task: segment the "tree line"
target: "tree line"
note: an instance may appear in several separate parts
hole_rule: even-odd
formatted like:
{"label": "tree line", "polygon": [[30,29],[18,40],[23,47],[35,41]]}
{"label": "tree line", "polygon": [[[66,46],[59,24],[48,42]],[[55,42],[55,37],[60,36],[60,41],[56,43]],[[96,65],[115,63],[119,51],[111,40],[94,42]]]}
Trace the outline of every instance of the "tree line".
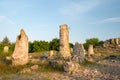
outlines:
{"label": "tree line", "polygon": [[[29,53],[38,52],[45,51],[54,50],[59,51],[59,45],[60,47],[59,39],[57,38],[55,38],[50,41],[49,42],[44,40],[36,40],[32,42],[29,42]],[[2,52],[4,47],[5,46],[9,46],[9,51],[12,55],[13,50],[14,52],[15,43],[11,43],[7,36],[0,42],[0,52]],[[98,38],[89,38],[91,39],[86,39],[86,42],[84,44],[85,49],[87,50],[89,45],[92,44],[95,48],[97,46],[101,46],[104,42],[99,40]],[[72,48],[74,47],[73,43],[69,43],[71,49]]]}

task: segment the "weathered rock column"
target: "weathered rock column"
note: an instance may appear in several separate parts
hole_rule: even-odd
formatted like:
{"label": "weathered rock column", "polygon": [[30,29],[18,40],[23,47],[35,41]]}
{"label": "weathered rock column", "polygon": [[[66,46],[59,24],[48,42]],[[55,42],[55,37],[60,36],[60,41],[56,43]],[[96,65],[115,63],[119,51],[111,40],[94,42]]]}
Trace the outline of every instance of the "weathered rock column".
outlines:
{"label": "weathered rock column", "polygon": [[86,50],[85,52],[84,45],[82,44],[80,44],[82,51],[84,54],[85,56],[86,54]]}
{"label": "weathered rock column", "polygon": [[20,34],[18,37],[17,35],[15,47],[12,57],[12,64],[13,66],[24,65],[28,62],[28,38],[23,29],[21,29]]}
{"label": "weathered rock column", "polygon": [[88,52],[89,55],[93,55],[94,53],[93,45],[89,45]]}
{"label": "weathered rock column", "polygon": [[6,53],[8,53],[9,49],[9,47],[7,46],[5,46],[3,51]]}
{"label": "weathered rock column", "polygon": [[115,40],[116,45],[119,45],[119,39],[117,37]]}
{"label": "weathered rock column", "polygon": [[70,52],[69,41],[69,36],[68,25],[64,24],[62,25],[60,25],[60,53],[61,57],[67,57],[71,56]]}

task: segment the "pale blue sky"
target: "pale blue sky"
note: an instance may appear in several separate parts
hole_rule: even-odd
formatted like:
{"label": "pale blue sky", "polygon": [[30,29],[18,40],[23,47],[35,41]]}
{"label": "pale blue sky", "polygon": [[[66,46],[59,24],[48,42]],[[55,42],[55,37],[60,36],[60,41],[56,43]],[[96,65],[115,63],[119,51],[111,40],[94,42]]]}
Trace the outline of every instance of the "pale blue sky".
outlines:
{"label": "pale blue sky", "polygon": [[68,24],[69,28],[70,36],[70,42],[74,43],[75,42],[83,43],[87,39],[92,37],[96,37],[100,39],[101,40],[107,40],[105,39],[120,37],[120,0],[0,0],[0,40],[1,42],[6,35],[12,42],[16,41],[16,36],[20,33],[20,29],[23,28],[28,36],[29,37],[29,41],[38,40],[44,40],[49,41],[56,37],[59,38],[59,25],[64,24]]}

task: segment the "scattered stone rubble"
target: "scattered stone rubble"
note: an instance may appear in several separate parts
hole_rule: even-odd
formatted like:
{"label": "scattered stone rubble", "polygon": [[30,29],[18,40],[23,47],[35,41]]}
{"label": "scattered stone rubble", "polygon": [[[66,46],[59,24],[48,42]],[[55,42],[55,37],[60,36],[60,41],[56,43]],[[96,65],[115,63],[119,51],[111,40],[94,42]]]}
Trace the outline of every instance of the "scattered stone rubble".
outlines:
{"label": "scattered stone rubble", "polygon": [[103,45],[104,48],[113,47],[120,47],[120,38],[111,38],[113,39],[106,40]]}

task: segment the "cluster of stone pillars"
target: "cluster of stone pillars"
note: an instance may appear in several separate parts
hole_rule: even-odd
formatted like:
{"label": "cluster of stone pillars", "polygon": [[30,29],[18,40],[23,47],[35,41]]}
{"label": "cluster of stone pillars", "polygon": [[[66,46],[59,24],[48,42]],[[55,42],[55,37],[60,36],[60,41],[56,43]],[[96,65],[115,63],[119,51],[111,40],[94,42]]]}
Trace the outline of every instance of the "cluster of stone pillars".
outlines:
{"label": "cluster of stone pillars", "polygon": [[[12,65],[16,66],[21,65],[23,65],[27,63],[28,61],[28,38],[26,34],[23,29],[21,29],[20,34],[21,35],[17,36],[15,47],[12,57]],[[66,57],[70,57],[71,56],[69,44],[69,32],[68,25],[66,24],[61,25],[59,26],[60,30],[59,34],[60,36],[60,56],[65,58]],[[95,53],[93,51],[93,46],[90,46],[88,50],[89,55],[90,54],[91,54]],[[86,54],[84,48],[83,44],[82,46],[81,44],[80,47],[82,51],[82,53]],[[78,52],[77,49],[76,51]]]}

